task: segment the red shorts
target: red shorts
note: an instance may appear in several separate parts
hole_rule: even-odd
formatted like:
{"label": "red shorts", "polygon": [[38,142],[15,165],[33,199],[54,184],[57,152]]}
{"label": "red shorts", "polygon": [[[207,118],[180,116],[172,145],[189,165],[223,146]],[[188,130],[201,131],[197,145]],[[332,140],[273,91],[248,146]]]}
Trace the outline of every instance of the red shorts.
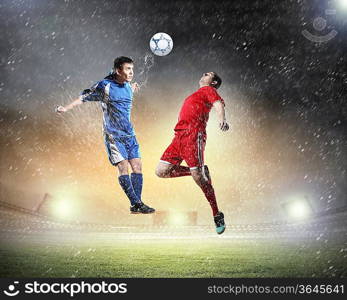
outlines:
{"label": "red shorts", "polygon": [[191,169],[195,169],[204,165],[204,151],[206,143],[206,133],[198,131],[178,130],[180,131],[175,131],[175,135],[171,143],[167,148],[161,157],[160,161],[176,165],[180,165],[183,159]]}

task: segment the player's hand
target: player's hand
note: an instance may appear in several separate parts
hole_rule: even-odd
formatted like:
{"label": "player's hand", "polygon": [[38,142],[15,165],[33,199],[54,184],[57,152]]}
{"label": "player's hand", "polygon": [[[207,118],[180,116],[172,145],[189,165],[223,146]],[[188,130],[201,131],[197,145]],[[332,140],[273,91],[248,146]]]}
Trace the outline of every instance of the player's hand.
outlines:
{"label": "player's hand", "polygon": [[68,111],[67,110],[65,107],[61,106],[56,106],[55,111],[55,112],[60,114],[61,113]]}
{"label": "player's hand", "polygon": [[131,87],[134,93],[135,91],[135,93],[138,92],[140,89],[140,87],[138,83],[135,82],[131,84]]}
{"label": "player's hand", "polygon": [[225,121],[221,122],[220,122],[219,126],[222,131],[224,132],[229,130],[229,126],[227,122]]}

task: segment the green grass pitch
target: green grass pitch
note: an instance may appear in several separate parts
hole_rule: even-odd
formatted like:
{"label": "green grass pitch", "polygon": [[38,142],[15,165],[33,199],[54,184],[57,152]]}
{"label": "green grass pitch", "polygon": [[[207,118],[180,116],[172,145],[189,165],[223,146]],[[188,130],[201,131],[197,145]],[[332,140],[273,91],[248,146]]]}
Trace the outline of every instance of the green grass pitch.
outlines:
{"label": "green grass pitch", "polygon": [[219,277],[233,278],[262,277],[346,277],[346,252],[345,245],[340,242],[326,244],[322,241],[306,241],[262,240],[248,240],[215,238],[202,240],[168,239],[140,239],[136,240],[98,239],[90,236],[84,240],[56,241],[52,239],[25,239],[21,241],[2,241],[0,248],[0,270],[1,277],[99,277],[126,278],[130,277],[141,278],[149,277],[154,278],[162,277],[167,278],[177,277],[192,278],[202,277],[206,278]]}

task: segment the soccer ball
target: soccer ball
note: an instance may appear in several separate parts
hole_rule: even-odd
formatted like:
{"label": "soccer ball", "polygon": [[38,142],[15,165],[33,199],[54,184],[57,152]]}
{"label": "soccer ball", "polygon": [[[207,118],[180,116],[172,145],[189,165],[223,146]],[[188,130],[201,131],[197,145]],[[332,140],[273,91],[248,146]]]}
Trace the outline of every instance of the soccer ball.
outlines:
{"label": "soccer ball", "polygon": [[161,56],[165,56],[169,54],[172,51],[173,47],[173,41],[171,37],[168,34],[160,32],[161,33],[156,33],[150,40],[150,48],[152,52],[156,55]]}

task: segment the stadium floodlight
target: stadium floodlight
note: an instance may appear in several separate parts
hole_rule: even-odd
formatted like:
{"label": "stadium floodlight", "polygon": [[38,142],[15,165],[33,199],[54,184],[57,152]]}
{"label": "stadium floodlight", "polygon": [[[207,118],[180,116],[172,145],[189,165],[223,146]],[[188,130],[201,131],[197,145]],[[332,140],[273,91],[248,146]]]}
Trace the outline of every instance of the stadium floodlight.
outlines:
{"label": "stadium floodlight", "polygon": [[310,215],[310,211],[308,206],[304,201],[298,200],[291,203],[290,203],[288,207],[290,216],[295,219],[302,219],[306,218]]}
{"label": "stadium floodlight", "polygon": [[179,226],[193,226],[197,225],[197,211],[185,211],[175,210],[173,211],[160,211],[154,214],[153,215],[153,225],[157,225],[156,226],[160,225]]}
{"label": "stadium floodlight", "polygon": [[169,214],[168,223],[170,225],[186,225],[187,221],[187,218],[185,214],[184,213],[178,212],[177,211]]}
{"label": "stadium floodlight", "polygon": [[56,217],[65,219],[71,216],[72,212],[72,207],[69,201],[65,200],[56,200],[53,207],[53,212]]}
{"label": "stadium floodlight", "polygon": [[346,9],[347,9],[347,0],[338,0],[338,4],[341,8]]}
{"label": "stadium floodlight", "polygon": [[291,198],[287,201],[283,203],[282,204],[289,218],[295,220],[304,220],[312,216],[313,212],[310,204],[308,201],[307,197],[303,196],[296,196]]}

